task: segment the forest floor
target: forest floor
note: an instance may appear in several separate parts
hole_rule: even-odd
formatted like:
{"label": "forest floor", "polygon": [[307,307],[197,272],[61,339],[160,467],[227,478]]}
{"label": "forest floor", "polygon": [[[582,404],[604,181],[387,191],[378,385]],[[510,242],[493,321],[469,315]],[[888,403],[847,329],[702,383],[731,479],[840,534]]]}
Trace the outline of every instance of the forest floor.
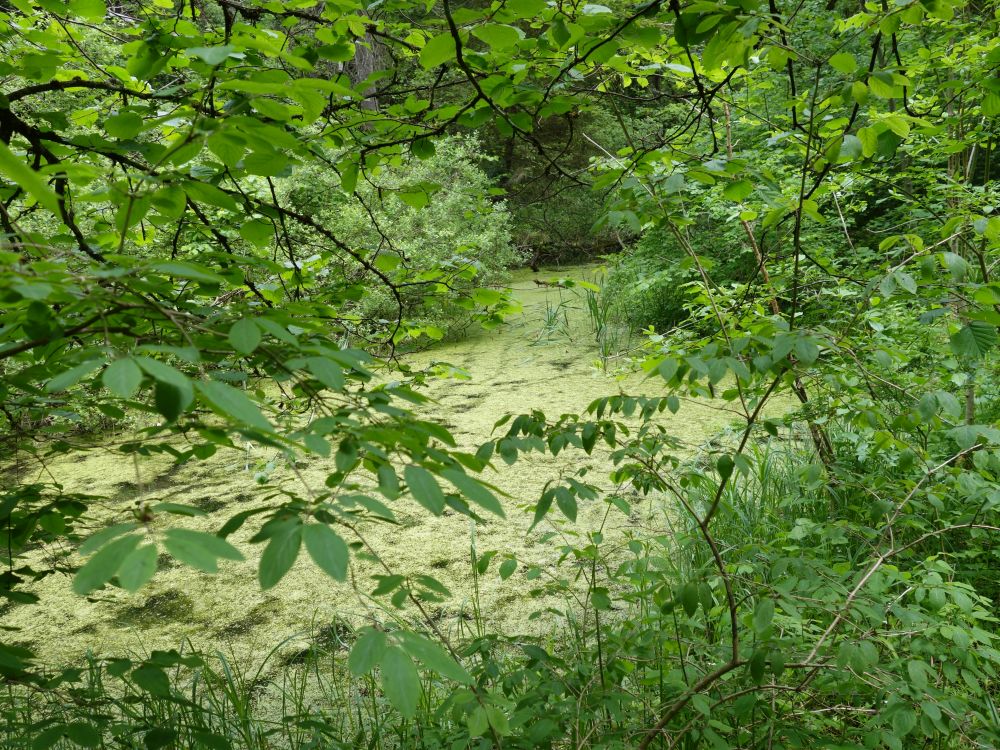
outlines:
{"label": "forest floor", "polygon": [[[35,586],[44,604],[0,610],[0,625],[16,629],[10,639],[32,646],[50,664],[73,662],[88,650],[100,655],[136,655],[189,644],[208,653],[219,651],[247,666],[260,662],[275,645],[283,643],[275,663],[287,663],[317,638],[328,637],[343,624],[354,626],[391,617],[367,594],[374,586],[371,575],[381,572],[372,561],[353,560],[351,580],[341,585],[326,577],[303,553],[289,574],[273,590],[260,591],[255,570],[263,546],[246,544],[248,533],[230,537],[248,556],[245,562],[224,562],[216,575],[202,574],[161,555],[161,569],[151,584],[135,595],[111,587],[87,599],[71,593],[69,576],[52,575]],[[547,617],[531,618],[531,613],[566,604],[550,595],[528,596],[543,582],[525,580],[526,565],[541,565],[548,575],[572,577],[574,570],[558,567],[559,544],[542,542],[543,535],[555,533],[572,537],[600,528],[611,543],[629,533],[665,534],[669,527],[669,508],[657,501],[630,496],[632,511],[628,516],[600,500],[582,504],[576,524],[551,511],[550,519],[529,533],[532,506],[549,480],[588,466],[588,480],[612,489],[608,476],[611,465],[603,444],[589,456],[569,450],[556,457],[524,456],[510,468],[498,459],[496,473],[486,478],[508,493],[506,520],[493,517],[474,528],[468,519],[451,511],[434,518],[410,500],[399,500],[394,507],[402,526],[372,523],[362,530],[366,539],[399,574],[431,573],[455,594],[452,599],[431,609],[439,627],[447,633],[467,626],[470,611],[476,606],[491,627],[505,633],[545,633]],[[505,413],[540,409],[550,416],[582,412],[593,399],[625,391],[631,395],[662,395],[660,383],[639,373],[608,374],[601,366],[582,291],[537,284],[566,276],[593,279],[598,270],[594,266],[557,271],[515,272],[511,285],[524,310],[497,330],[474,332],[465,339],[406,356],[414,368],[445,362],[464,371],[469,377],[436,379],[424,390],[434,401],[422,409],[447,424],[462,448],[475,450]],[[133,459],[95,444],[85,453],[20,470],[20,481],[59,480],[68,490],[108,495],[96,517],[102,525],[130,520],[136,503],[166,500],[194,505],[207,512],[206,517],[157,519],[152,526],[180,523],[214,532],[232,513],[251,508],[266,491],[253,478],[261,464],[275,457],[263,451],[221,451],[209,460],[176,466],[166,457]],[[693,449],[728,426],[730,416],[703,404],[686,403],[677,415],[664,412],[664,426]],[[479,581],[476,596],[470,558],[473,542],[480,555],[492,549],[516,555],[521,564],[511,578],[501,582],[494,565]],[[311,459],[300,469],[304,482],[320,488],[333,459]],[[280,465],[271,474],[272,483],[301,481]]]}

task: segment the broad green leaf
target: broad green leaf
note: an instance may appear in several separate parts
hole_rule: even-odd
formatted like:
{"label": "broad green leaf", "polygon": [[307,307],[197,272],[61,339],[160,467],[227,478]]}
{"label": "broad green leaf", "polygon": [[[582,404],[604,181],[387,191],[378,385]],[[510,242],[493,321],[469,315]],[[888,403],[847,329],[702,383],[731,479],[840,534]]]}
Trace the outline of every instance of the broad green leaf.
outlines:
{"label": "broad green leaf", "polygon": [[273,433],[274,428],[257,407],[244,393],[224,383],[217,381],[203,381],[196,384],[197,388],[206,404],[221,416],[229,418],[260,430]]}
{"label": "broad green leaf", "polygon": [[984,356],[998,344],[998,338],[996,327],[982,321],[971,321],[965,325],[957,332],[951,336],[950,342],[952,351],[957,355],[972,358],[980,358]]}
{"label": "broad green leaf", "polygon": [[406,718],[412,718],[416,712],[421,690],[418,672],[410,657],[401,648],[394,646],[389,646],[380,660],[381,682],[385,695],[393,706]]}
{"label": "broad green leaf", "polygon": [[336,363],[325,357],[311,357],[306,360],[306,366],[316,379],[329,389],[336,391],[343,391],[345,384],[345,379],[342,368]]}
{"label": "broad green leaf", "polygon": [[103,121],[103,125],[106,132],[111,136],[115,138],[125,140],[133,138],[139,133],[143,125],[143,118],[136,113],[126,111],[109,117]]}
{"label": "broad green leaf", "polygon": [[177,528],[172,528],[166,532],[163,543],[167,551],[180,562],[208,573],[217,573],[219,558],[237,561],[244,560],[243,554],[223,538],[206,532]]}
{"label": "broad green leaf", "polygon": [[910,707],[902,707],[893,714],[892,719],[892,726],[894,734],[899,738],[905,737],[913,730],[917,723],[917,718],[915,713]]}
{"label": "broad green leaf", "polygon": [[1000,116],[1000,94],[996,93],[989,93],[983,98],[981,106],[983,114],[989,117],[995,117]]}
{"label": "broad green leaf", "polygon": [[741,180],[731,183],[726,186],[723,191],[724,198],[734,201],[741,201],[749,196],[753,189],[752,183],[748,180]]}
{"label": "broad green leaf", "polygon": [[486,706],[486,712],[490,726],[494,729],[499,736],[508,736],[511,732],[508,718],[504,712],[500,707],[494,705]]}
{"label": "broad green leaf", "polygon": [[39,174],[33,170],[19,157],[12,153],[4,143],[0,142],[0,173],[35,199],[38,204],[55,215],[60,216],[59,200],[56,194]]}
{"label": "broad green leaf", "polygon": [[401,631],[396,634],[399,639],[403,649],[423,666],[436,672],[442,676],[462,684],[473,684],[473,679],[466,669],[455,660],[442,646],[422,635],[407,631]]}
{"label": "broad green leaf", "polygon": [[775,609],[774,601],[769,598],[764,598],[759,601],[754,610],[753,621],[754,631],[760,634],[767,630],[770,627],[773,620]]}
{"label": "broad green leaf", "polygon": [[415,465],[408,465],[404,470],[404,478],[414,499],[424,507],[429,510],[435,515],[439,515],[443,512],[446,503],[444,495],[439,485],[431,473],[422,467]]}
{"label": "broad green leaf", "polygon": [[275,239],[275,231],[273,225],[268,221],[259,219],[255,219],[241,225],[239,229],[240,236],[258,248],[268,248]]}
{"label": "broad green leaf", "polygon": [[193,47],[185,50],[187,55],[197,57],[209,65],[216,66],[224,62],[232,53],[236,51],[234,46],[230,45],[223,46],[203,47]]}
{"label": "broad green leaf", "polygon": [[157,549],[155,545],[148,544],[138,547],[126,556],[118,573],[118,581],[125,590],[132,592],[136,592],[151,579],[157,568]]}
{"label": "broad green leaf", "polygon": [[258,574],[260,584],[262,589],[270,589],[282,579],[297,559],[302,540],[302,526],[297,523],[290,523],[278,533],[271,537],[260,559]]}
{"label": "broad green leaf", "polygon": [[111,392],[120,397],[127,399],[132,397],[138,389],[143,377],[142,372],[138,365],[131,358],[121,358],[110,363],[102,375],[102,382]]}
{"label": "broad green leaf", "polygon": [[721,455],[716,462],[716,467],[720,477],[724,481],[730,477],[733,471],[735,464],[731,456],[727,455]]}
{"label": "broad green leaf", "polygon": [[466,723],[469,734],[472,738],[480,737],[486,734],[489,729],[489,721],[486,710],[483,706],[476,706],[472,713],[467,716]]}
{"label": "broad green leaf", "polygon": [[494,23],[489,23],[476,27],[472,30],[472,34],[486,43],[495,50],[504,50],[515,46],[522,37],[522,33],[516,27]]}
{"label": "broad green leaf", "polygon": [[261,344],[262,336],[260,329],[251,318],[241,318],[229,329],[228,340],[231,346],[238,352],[245,355],[249,355]]}
{"label": "broad green leaf", "polygon": [[839,53],[832,56],[829,60],[829,64],[836,70],[848,75],[854,73],[857,69],[858,65],[854,56],[849,53]]}
{"label": "broad green leaf", "polygon": [[444,469],[441,473],[446,479],[457,487],[465,497],[489,511],[501,517],[505,517],[503,506],[494,494],[484,485],[476,479],[456,469]]}
{"label": "broad green leaf", "polygon": [[45,384],[45,391],[49,393],[53,393],[65,390],[76,384],[83,378],[101,366],[104,362],[95,359],[81,364],[67,370],[54,377]]}
{"label": "broad green leaf", "polygon": [[67,737],[76,745],[87,748],[96,748],[100,746],[102,742],[102,734],[97,727],[89,723],[77,721],[67,724],[64,730]]}
{"label": "broad green leaf", "polygon": [[352,648],[348,660],[349,671],[356,676],[361,676],[370,672],[380,661],[387,647],[387,643],[384,632],[369,627],[364,629]]}
{"label": "broad green leaf", "polygon": [[151,664],[144,664],[131,672],[130,676],[134,683],[143,690],[153,695],[162,696],[168,696],[170,693],[170,684],[168,676],[163,669]]}
{"label": "broad green leaf", "polygon": [[764,678],[766,667],[767,651],[762,648],[755,650],[750,659],[748,666],[752,681],[756,684],[761,684]]}
{"label": "broad green leaf", "polygon": [[164,274],[176,277],[215,285],[224,284],[226,280],[221,276],[202,265],[189,262],[175,261],[164,261],[152,265],[150,269]]}
{"label": "broad green leaf", "polygon": [[316,523],[302,526],[302,536],[308,553],[317,566],[337,581],[346,581],[349,559],[349,549],[344,540],[325,524]]}
{"label": "broad green leaf", "polygon": [[125,559],[141,541],[141,536],[137,534],[129,534],[108,543],[92,556],[89,561],[78,570],[73,580],[73,590],[78,594],[85,595],[105,584],[117,574]]}
{"label": "broad green leaf", "polygon": [[111,526],[93,534],[81,544],[78,550],[79,554],[86,556],[101,548],[104,544],[110,540],[134,530],[139,526],[134,522],[128,522]]}
{"label": "broad green leaf", "polygon": [[576,521],[578,513],[577,501],[574,493],[564,486],[558,486],[554,492],[557,506],[564,516],[572,522]]}
{"label": "broad green leaf", "polygon": [[456,55],[456,49],[452,35],[446,32],[430,39],[424,46],[419,55],[420,63],[425,69],[429,69],[454,59]]}
{"label": "broad green leaf", "polygon": [[424,208],[429,202],[429,195],[424,189],[404,189],[397,193],[399,198],[410,207],[418,210]]}
{"label": "broad green leaf", "polygon": [[93,21],[98,22],[106,19],[107,8],[104,0],[70,0],[69,4],[69,10],[73,15]]}
{"label": "broad green leaf", "polygon": [[681,587],[679,593],[679,599],[685,612],[689,617],[694,615],[697,611],[699,602],[699,595],[698,586],[692,582],[688,582]]}

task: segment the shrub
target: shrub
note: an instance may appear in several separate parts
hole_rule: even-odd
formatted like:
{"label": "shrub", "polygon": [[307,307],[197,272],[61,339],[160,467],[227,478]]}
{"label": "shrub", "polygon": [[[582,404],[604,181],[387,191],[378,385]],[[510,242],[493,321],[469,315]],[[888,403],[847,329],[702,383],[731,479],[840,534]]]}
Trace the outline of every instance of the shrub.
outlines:
{"label": "shrub", "polygon": [[[611,298],[614,314],[637,329],[651,326],[662,331],[678,325],[688,317],[686,306],[691,295],[690,283],[702,281],[694,262],[665,227],[656,227],[646,232],[631,250],[618,254],[608,276],[604,292]],[[691,228],[692,244],[699,255],[699,261],[714,284],[719,285],[745,281],[752,275],[755,266],[752,252],[738,233],[739,228],[727,224],[721,232],[716,224],[713,228],[711,216]]]}
{"label": "shrub", "polygon": [[[491,198],[490,182],[481,165],[485,159],[474,137],[442,139],[424,159],[406,158],[359,181],[357,193],[349,197],[337,188],[341,179],[333,172],[314,165],[297,174],[286,188],[297,209],[309,213],[351,247],[364,254],[375,266],[394,281],[409,285],[400,290],[404,315],[414,323],[436,326],[453,335],[470,322],[470,302],[462,298],[474,287],[499,286],[507,280],[506,270],[522,261],[522,255],[511,245],[511,219],[505,202]],[[361,272],[355,282],[367,286],[356,310],[362,321],[394,320],[398,310],[397,301],[385,285],[365,284],[372,274]],[[330,269],[326,272],[340,274],[344,269]]]}

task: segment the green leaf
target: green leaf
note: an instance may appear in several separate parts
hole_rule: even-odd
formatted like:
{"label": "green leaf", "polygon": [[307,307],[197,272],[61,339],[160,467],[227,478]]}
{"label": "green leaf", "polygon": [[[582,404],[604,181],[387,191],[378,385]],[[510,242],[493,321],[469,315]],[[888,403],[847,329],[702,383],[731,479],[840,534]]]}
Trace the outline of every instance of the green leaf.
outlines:
{"label": "green leaf", "polygon": [[412,718],[415,714],[421,691],[418,672],[411,658],[401,649],[395,646],[390,646],[384,653],[380,662],[381,674],[381,681],[384,693],[394,707],[406,718]]}
{"label": "green leaf", "polygon": [[361,676],[370,672],[381,659],[387,647],[386,636],[380,631],[369,627],[364,629],[352,648],[348,660],[349,671],[356,676]]}
{"label": "green leaf", "polygon": [[160,188],[152,197],[152,204],[165,218],[175,219],[180,217],[185,212],[187,199],[185,192],[180,187],[169,185]]}
{"label": "green leaf", "polygon": [[138,389],[143,377],[142,372],[138,365],[131,358],[121,358],[110,363],[102,375],[102,382],[111,392],[120,397],[127,399],[132,397]]}
{"label": "green leaf", "polygon": [[502,580],[508,579],[515,572],[517,565],[517,560],[513,558],[509,558],[504,560],[499,567],[499,574]]}
{"label": "green leaf", "polygon": [[154,388],[154,403],[156,410],[170,422],[177,420],[193,400],[193,391],[188,383],[186,388],[179,388],[171,384],[161,382],[157,382]]}
{"label": "green leaf", "polygon": [[756,633],[761,634],[769,628],[773,620],[775,609],[774,601],[768,597],[760,600],[756,606],[753,617],[753,626]]}
{"label": "green leaf", "polygon": [[52,393],[62,391],[78,383],[81,379],[101,366],[104,362],[95,359],[81,364],[63,372],[49,380],[45,386],[45,392]]}
{"label": "green leaf", "polygon": [[217,381],[204,381],[197,384],[197,388],[206,404],[218,414],[266,432],[273,432],[274,428],[257,407],[244,393],[224,383]]}
{"label": "green leaf", "polygon": [[[210,151],[221,160],[223,164],[230,168],[236,168],[240,160],[246,151],[245,140],[226,129],[215,130],[205,141]],[[243,225],[241,225],[239,234],[243,235]]]}
{"label": "green leaf", "polygon": [[115,576],[122,565],[124,560],[135,548],[141,542],[141,536],[136,533],[118,538],[104,546],[92,556],[90,560],[78,570],[74,577],[72,587],[77,594],[85,595],[105,584]]}
{"label": "green leaf", "polygon": [[798,361],[806,365],[811,365],[816,361],[819,355],[819,350],[817,344],[809,338],[801,337],[796,339],[793,346],[793,350]]}
{"label": "green leaf", "polygon": [[765,649],[757,649],[750,658],[748,666],[751,677],[754,683],[760,685],[763,681],[765,674],[767,653]]}
{"label": "green leaf", "polygon": [[199,47],[189,48],[185,51],[187,55],[197,57],[206,63],[212,66],[216,66],[222,63],[235,51],[235,47],[231,45],[225,45],[223,46]]}
{"label": "green leaf", "polygon": [[41,206],[55,215],[60,216],[59,202],[56,193],[51,189],[40,175],[29,167],[23,160],[10,151],[4,143],[0,142],[0,175],[2,175],[21,188],[38,202]]}
{"label": "green leaf", "polygon": [[493,23],[488,23],[476,27],[472,30],[472,34],[487,44],[495,50],[501,50],[508,49],[516,45],[521,40],[522,35],[516,27],[506,25]]}
{"label": "green leaf", "polygon": [[[410,146],[410,150],[413,155],[422,160],[426,160],[431,158],[436,154],[436,149],[434,142],[431,138],[419,138],[411,142]],[[393,268],[381,268],[381,270],[393,270]],[[399,260],[398,256],[389,256],[396,258],[397,264]],[[378,256],[383,259],[386,256]]]}
{"label": "green leaf", "polygon": [[732,474],[735,464],[731,456],[727,455],[722,455],[717,459],[716,467],[722,481],[727,480]]}
{"label": "green leaf", "polygon": [[143,690],[153,695],[166,696],[170,695],[170,683],[167,675],[162,668],[156,666],[151,664],[144,664],[131,672],[130,676],[134,683]]}
{"label": "green leaf", "polygon": [[443,33],[429,40],[422,49],[419,57],[420,63],[426,70],[437,66],[447,61],[453,60],[456,55],[456,50],[453,38],[450,33]]}
{"label": "green leaf", "polygon": [[723,189],[723,195],[726,199],[734,201],[741,201],[749,196],[753,189],[753,184],[748,180],[743,179],[729,184]]}
{"label": "green leaf", "polygon": [[995,117],[1000,116],[1000,94],[996,93],[989,93],[983,98],[981,106],[983,114],[989,117]]}
{"label": "green leaf", "polygon": [[118,139],[125,140],[133,138],[139,133],[143,125],[143,121],[142,117],[135,113],[126,111],[107,118],[103,121],[103,126],[106,132],[111,136]]}
{"label": "green leaf", "polygon": [[399,495],[400,490],[398,478],[396,473],[392,466],[384,464],[377,469],[378,486],[383,495],[392,500],[396,499]]}
{"label": "green leaf", "polygon": [[854,56],[849,53],[841,53],[833,55],[829,60],[829,64],[836,70],[847,75],[854,73],[857,69],[858,65]]}
{"label": "green leaf", "polygon": [[201,264],[181,261],[166,261],[153,264],[151,270],[171,276],[205,283],[213,285],[220,285],[226,282],[225,278],[213,272]]}
{"label": "green leaf", "polygon": [[576,521],[578,512],[578,508],[575,495],[566,487],[562,486],[555,488],[554,494],[557,506],[564,516],[572,522]]}
{"label": "green leaf", "polygon": [[275,231],[273,226],[270,222],[260,219],[256,219],[245,223],[240,226],[239,231],[240,236],[258,248],[268,248],[275,239]]}
{"label": "green leaf", "polygon": [[465,497],[489,511],[501,517],[506,517],[502,505],[496,496],[480,482],[474,478],[456,469],[444,469],[441,473],[444,477],[458,488]]}
{"label": "green leaf", "polygon": [[325,357],[311,357],[306,360],[306,366],[316,379],[328,388],[334,391],[343,391],[345,384],[345,380],[342,368],[336,363]]}
{"label": "green leaf", "polygon": [[431,473],[418,465],[408,465],[404,470],[404,478],[414,499],[424,507],[429,510],[435,515],[439,515],[443,512],[446,502],[443,492]]}
{"label": "green leaf", "polygon": [[690,617],[694,615],[697,611],[699,600],[699,593],[698,586],[692,582],[688,582],[683,585],[679,592],[679,598],[682,606],[686,614]]}
{"label": "green leaf", "polygon": [[302,538],[302,525],[296,522],[289,522],[280,532],[271,537],[260,559],[258,575],[262,589],[270,589],[280,581],[292,566],[297,558],[300,549]]}
{"label": "green leaf", "polygon": [[486,712],[490,726],[501,736],[505,736],[510,734],[510,729],[509,722],[506,715],[500,707],[491,705],[486,707]]}
{"label": "green leaf", "polygon": [[261,331],[252,318],[241,318],[229,329],[228,340],[233,349],[242,354],[247,355],[251,354],[260,345],[262,338]]}
{"label": "green leaf", "polygon": [[137,528],[137,524],[132,522],[113,525],[98,532],[91,536],[80,545],[78,553],[85,556],[89,555],[97,550],[107,542],[114,538],[127,533]]}
{"label": "green leaf", "polygon": [[127,555],[123,561],[118,574],[119,582],[124,589],[131,592],[136,592],[151,579],[157,568],[157,549],[155,545],[148,544],[139,547]]}
{"label": "green leaf", "polygon": [[473,683],[473,679],[469,672],[452,657],[442,646],[422,635],[407,631],[400,631],[396,635],[399,639],[403,649],[426,668],[432,670],[445,677],[461,684],[469,685]]}
{"label": "green leaf", "polygon": [[106,19],[107,9],[104,0],[70,0],[69,5],[69,9],[72,15],[97,22]]}
{"label": "green leaf", "polygon": [[302,535],[307,551],[317,566],[337,581],[346,581],[349,559],[349,549],[344,540],[325,524],[319,523],[302,526]]}
{"label": "green leaf", "polygon": [[904,737],[910,733],[917,724],[917,720],[915,712],[910,707],[903,707],[892,715],[892,726],[894,734],[900,738]]}
{"label": "green leaf", "polygon": [[402,190],[397,194],[400,199],[410,207],[418,210],[426,206],[429,202],[429,197],[426,191],[422,189],[417,188],[415,189],[406,189]]}
{"label": "green leaf", "polygon": [[166,532],[163,543],[168,552],[179,561],[204,572],[211,573],[218,572],[218,558],[240,561],[244,559],[242,553],[226,540],[210,533],[187,529],[173,528]]}
{"label": "green leaf", "polygon": [[957,355],[967,357],[971,359],[980,358],[984,356],[997,345],[998,337],[996,327],[982,321],[971,321],[950,337],[951,350]]}
{"label": "green leaf", "polygon": [[64,731],[66,736],[74,743],[82,747],[95,748],[100,746],[102,739],[102,734],[98,728],[88,723],[82,722],[73,722],[66,725]]}
{"label": "green leaf", "polygon": [[484,706],[477,706],[472,713],[467,716],[466,721],[468,731],[470,736],[474,738],[485,735],[489,728],[489,720]]}

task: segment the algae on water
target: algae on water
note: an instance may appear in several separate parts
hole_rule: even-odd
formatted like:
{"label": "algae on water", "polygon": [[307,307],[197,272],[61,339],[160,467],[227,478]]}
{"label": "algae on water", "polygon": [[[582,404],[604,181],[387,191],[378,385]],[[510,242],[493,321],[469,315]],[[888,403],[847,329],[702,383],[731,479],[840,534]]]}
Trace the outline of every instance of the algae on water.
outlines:
{"label": "algae on water", "polygon": [[[211,651],[221,648],[232,657],[252,663],[287,638],[290,653],[301,651],[308,635],[338,622],[356,626],[386,616],[367,595],[374,586],[371,576],[383,572],[373,561],[355,557],[348,583],[338,585],[303,556],[274,590],[260,591],[255,571],[262,545],[247,545],[248,530],[230,537],[247,554],[245,562],[223,562],[217,575],[205,575],[161,555],[157,577],[136,595],[111,587],[84,599],[71,593],[67,575],[53,575],[36,584],[45,607],[17,606],[2,615],[2,625],[18,628],[13,638],[32,645],[50,663],[72,662],[89,650],[103,656],[177,647],[185,641]],[[492,517],[473,529],[468,518],[451,512],[435,518],[407,499],[396,503],[400,526],[372,522],[360,530],[365,540],[400,574],[430,573],[448,587],[454,596],[430,611],[445,630],[460,626],[473,606],[472,544],[480,555],[492,550],[515,555],[521,564],[505,582],[492,569],[478,581],[478,608],[493,628],[509,633],[544,633],[546,619],[530,619],[533,612],[564,604],[549,594],[530,598],[524,575],[529,564],[554,569],[560,553],[554,545],[541,542],[542,534],[555,528],[572,535],[601,527],[608,538],[634,530],[635,524],[662,528],[662,508],[638,501],[628,517],[599,500],[582,505],[575,525],[554,514],[530,534],[531,507],[549,479],[588,468],[587,480],[610,487],[608,453],[599,448],[590,456],[571,451],[552,456],[525,455],[511,468],[499,461],[487,479],[508,494],[506,520]],[[496,330],[483,332],[406,357],[414,369],[445,361],[468,376],[433,379],[424,390],[433,401],[421,411],[449,427],[462,448],[472,450],[489,437],[496,421],[506,413],[540,409],[550,416],[582,412],[593,399],[618,392],[660,396],[659,381],[636,375],[609,376],[597,365],[601,355],[588,325],[582,296],[544,284],[563,274],[515,273],[512,288],[524,311]],[[152,529],[180,523],[214,532],[232,513],[256,507],[267,490],[256,481],[257,467],[276,456],[248,445],[244,451],[221,452],[209,460],[177,466],[162,454],[134,461],[109,448],[94,447],[83,456],[56,459],[44,469],[69,489],[110,497],[95,513],[103,525],[130,519],[137,503],[163,499],[200,508],[208,515],[191,519],[153,519]],[[698,446],[727,426],[729,415],[692,402],[676,414],[662,416],[667,429],[691,446]],[[294,472],[276,462],[270,483],[292,482],[321,487],[333,460],[310,459]]]}

